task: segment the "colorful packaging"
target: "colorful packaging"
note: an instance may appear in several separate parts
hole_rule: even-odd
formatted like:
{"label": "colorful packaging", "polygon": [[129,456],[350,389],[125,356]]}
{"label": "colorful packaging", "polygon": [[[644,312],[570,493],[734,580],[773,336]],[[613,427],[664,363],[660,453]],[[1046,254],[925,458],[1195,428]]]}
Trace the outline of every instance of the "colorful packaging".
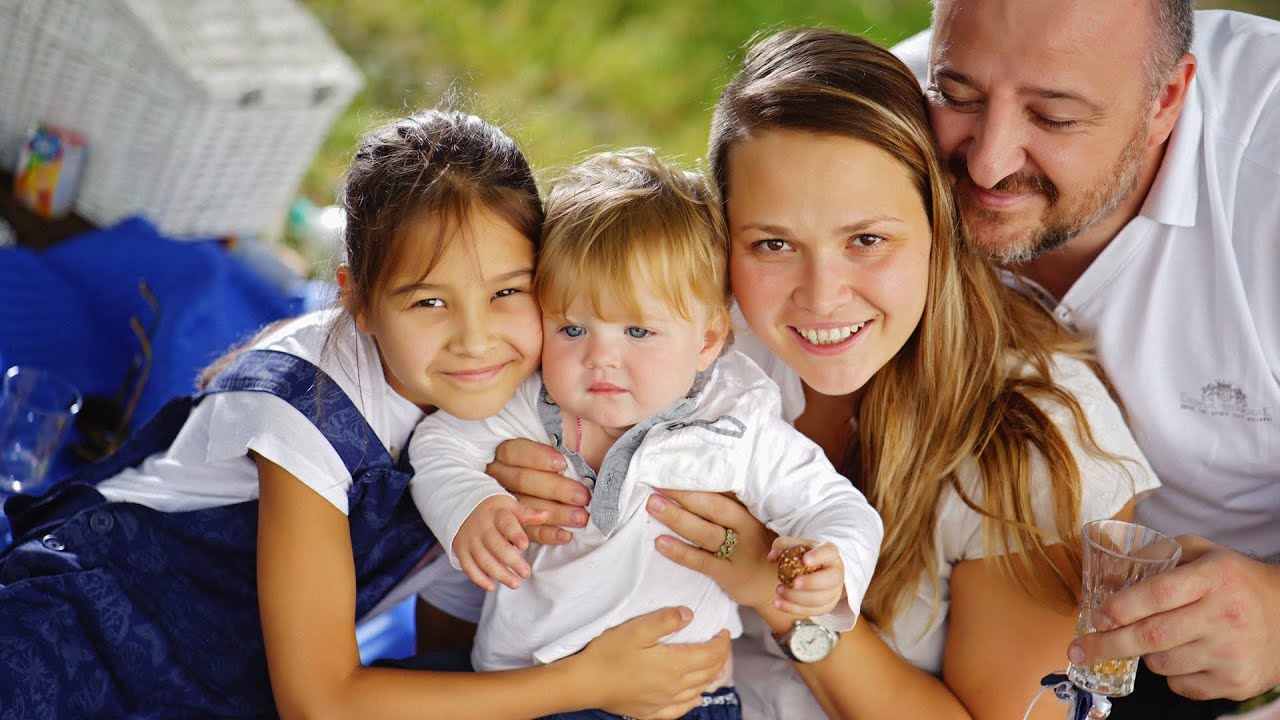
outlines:
{"label": "colorful packaging", "polygon": [[72,206],[83,167],[86,144],[85,138],[78,133],[42,123],[33,132],[21,150],[15,174],[14,193],[19,202],[43,217],[54,218],[65,215]]}

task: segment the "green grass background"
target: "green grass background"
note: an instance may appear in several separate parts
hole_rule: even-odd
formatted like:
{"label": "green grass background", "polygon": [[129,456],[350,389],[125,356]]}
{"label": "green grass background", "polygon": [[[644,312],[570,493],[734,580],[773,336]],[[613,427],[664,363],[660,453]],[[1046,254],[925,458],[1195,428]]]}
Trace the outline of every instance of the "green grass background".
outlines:
{"label": "green grass background", "polygon": [[[712,102],[734,69],[742,43],[758,30],[795,25],[823,25],[861,33],[888,46],[927,26],[930,6],[926,0],[472,0],[303,0],[365,74],[365,86],[331,130],[300,191],[318,204],[330,203],[357,138],[371,127],[416,108],[433,105],[448,88],[455,87],[472,94],[471,109],[500,124],[519,140],[534,166],[541,171],[563,166],[593,149],[646,144],[691,163],[704,155]],[[1231,7],[1280,18],[1280,0],[1230,0],[1200,3],[1201,7]]]}

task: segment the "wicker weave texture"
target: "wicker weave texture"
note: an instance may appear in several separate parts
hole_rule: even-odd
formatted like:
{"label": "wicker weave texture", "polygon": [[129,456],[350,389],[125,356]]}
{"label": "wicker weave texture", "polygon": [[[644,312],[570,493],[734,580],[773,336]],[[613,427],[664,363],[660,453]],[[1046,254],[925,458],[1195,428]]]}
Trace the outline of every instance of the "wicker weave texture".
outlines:
{"label": "wicker weave texture", "polygon": [[139,213],[172,237],[256,234],[279,229],[306,169],[330,127],[363,83],[360,74],[316,20],[293,0],[0,0],[0,163],[12,170],[25,135],[41,121],[78,131],[88,138],[87,160],[74,209],[99,225]]}

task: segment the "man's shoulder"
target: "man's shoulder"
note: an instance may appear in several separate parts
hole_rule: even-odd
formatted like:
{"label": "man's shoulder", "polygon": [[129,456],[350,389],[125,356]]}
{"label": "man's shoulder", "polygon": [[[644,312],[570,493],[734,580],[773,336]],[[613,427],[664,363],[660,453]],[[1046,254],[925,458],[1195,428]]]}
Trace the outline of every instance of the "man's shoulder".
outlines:
{"label": "man's shoulder", "polygon": [[1196,12],[1196,29],[1191,51],[1197,58],[1196,81],[1200,89],[1206,120],[1205,133],[1230,144],[1244,147],[1247,156],[1280,172],[1280,82],[1280,21],[1244,13],[1219,10],[1205,10]]}

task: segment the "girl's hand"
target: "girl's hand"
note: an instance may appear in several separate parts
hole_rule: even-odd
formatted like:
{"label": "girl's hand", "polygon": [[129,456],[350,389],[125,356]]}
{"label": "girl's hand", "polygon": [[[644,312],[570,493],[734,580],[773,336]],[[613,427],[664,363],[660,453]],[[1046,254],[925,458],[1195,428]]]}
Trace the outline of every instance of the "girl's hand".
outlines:
{"label": "girl's hand", "polygon": [[589,518],[586,507],[591,497],[590,491],[583,485],[560,474],[567,466],[562,454],[550,446],[525,439],[513,439],[502,442],[497,449],[494,461],[487,466],[485,471],[528,508],[546,511],[546,518],[537,524],[525,523],[524,531],[533,542],[550,545],[561,545],[570,541],[571,535],[563,527],[585,527]]}
{"label": "girl's hand", "polygon": [[730,651],[728,630],[723,631],[706,643],[694,645],[662,644],[662,638],[687,626],[693,616],[689,608],[679,607],[660,610],[630,620],[607,631],[595,639],[580,653],[570,659],[575,665],[571,672],[581,674],[584,682],[602,692],[599,708],[618,715],[648,718],[679,718],[701,703],[701,693],[722,673]]}
{"label": "girl's hand", "polygon": [[[657,519],[680,536],[661,535],[656,542],[659,552],[673,561],[710,577],[738,604],[763,612],[772,609],[778,596],[776,568],[770,561],[769,553],[775,534],[753,517],[747,509],[732,496],[709,492],[664,490],[662,495],[652,495],[648,502],[648,511]],[[715,554],[726,538],[726,528],[732,528],[738,536],[733,552],[726,558],[717,558]]]}
{"label": "girl's hand", "polygon": [[[778,584],[774,607],[781,611],[800,618],[818,617],[832,612],[844,594],[844,566],[838,550],[830,543],[823,543],[811,549],[802,556],[803,565],[810,572],[797,576],[790,587],[782,583]],[[777,537],[767,558],[775,564],[782,550],[796,545],[813,545],[812,541],[799,538]]]}
{"label": "girl's hand", "polygon": [[495,495],[484,499],[463,522],[453,540],[453,550],[463,571],[476,585],[489,592],[496,589],[495,580],[513,589],[520,587],[521,579],[529,577],[531,570],[521,553],[529,546],[529,540],[522,528],[522,523],[535,524],[546,518],[546,512],[525,507],[509,496]]}

